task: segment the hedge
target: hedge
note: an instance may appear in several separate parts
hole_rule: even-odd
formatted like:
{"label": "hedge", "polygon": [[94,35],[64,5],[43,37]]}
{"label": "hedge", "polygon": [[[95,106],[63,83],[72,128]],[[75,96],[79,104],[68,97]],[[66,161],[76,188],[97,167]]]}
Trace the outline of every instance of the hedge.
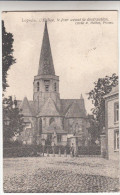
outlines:
{"label": "hedge", "polygon": [[[25,145],[27,146],[18,147],[4,148],[3,151],[3,156],[4,158],[7,157],[5,158],[10,157],[24,157],[37,156],[41,156],[41,155],[43,152],[43,146],[39,146],[35,145],[29,146]],[[61,154],[64,154],[65,150],[67,151],[67,154],[70,154],[70,147],[58,146],[56,146],[54,150],[55,154],[58,154],[59,153],[59,149],[61,150]],[[50,152],[48,153],[51,154],[53,153],[53,149],[52,146],[45,146],[44,149],[44,153]]]}
{"label": "hedge", "polygon": [[101,153],[101,151],[100,146],[92,145],[94,146],[82,146],[78,147],[78,155],[100,155]]}
{"label": "hedge", "polygon": [[[4,148],[3,151],[3,156],[4,158],[11,157],[27,157],[38,156],[42,156],[43,151],[43,147],[42,146],[34,145],[29,146],[25,145],[27,146],[21,146],[8,148]],[[100,155],[100,146],[81,146],[79,147],[78,148],[78,155]],[[66,146],[55,146],[54,152],[56,153],[54,154],[58,154],[59,152],[59,148],[61,152],[62,155],[63,153],[64,155],[65,149],[67,154],[70,154],[70,147],[68,146],[64,147]],[[53,149],[52,146],[45,146],[44,149],[44,153],[50,152],[48,153],[51,154],[53,153]]]}

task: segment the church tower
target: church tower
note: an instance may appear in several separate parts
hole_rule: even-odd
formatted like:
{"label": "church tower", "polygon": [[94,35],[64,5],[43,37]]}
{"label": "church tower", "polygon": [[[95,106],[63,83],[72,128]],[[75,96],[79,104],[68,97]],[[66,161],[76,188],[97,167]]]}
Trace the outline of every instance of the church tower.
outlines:
{"label": "church tower", "polygon": [[48,98],[51,98],[59,108],[60,107],[60,103],[59,86],[59,77],[55,75],[55,73],[53,61],[50,44],[48,31],[47,26],[47,22],[45,22],[45,25],[43,38],[41,50],[39,65],[38,72],[37,76],[34,77],[33,88],[33,99],[37,106],[39,112],[40,110],[40,108],[44,105]]}

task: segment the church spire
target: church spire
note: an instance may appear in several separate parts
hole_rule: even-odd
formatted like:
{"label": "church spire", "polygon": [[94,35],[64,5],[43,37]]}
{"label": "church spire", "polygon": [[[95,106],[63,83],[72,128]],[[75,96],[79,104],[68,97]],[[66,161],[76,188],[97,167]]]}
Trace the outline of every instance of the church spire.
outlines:
{"label": "church spire", "polygon": [[39,64],[38,75],[55,75],[55,72],[53,62],[51,50],[49,38],[47,26],[47,22],[45,22],[45,25],[43,38],[41,50],[40,59]]}
{"label": "church spire", "polygon": [[84,99],[82,94],[81,92],[81,95],[80,99]]}

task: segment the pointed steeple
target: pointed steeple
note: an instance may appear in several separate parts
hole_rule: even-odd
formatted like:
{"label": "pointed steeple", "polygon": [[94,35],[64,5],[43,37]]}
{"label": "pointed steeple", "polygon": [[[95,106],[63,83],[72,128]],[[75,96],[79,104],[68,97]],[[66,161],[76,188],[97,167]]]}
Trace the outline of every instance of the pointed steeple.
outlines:
{"label": "pointed steeple", "polygon": [[81,95],[80,99],[84,99],[82,94],[81,92]]}
{"label": "pointed steeple", "polygon": [[28,97],[24,97],[24,98],[21,105],[20,104],[20,109],[22,109],[22,114],[25,116],[33,116],[32,110],[31,110],[28,99],[26,98]]}
{"label": "pointed steeple", "polygon": [[55,72],[53,62],[51,50],[50,44],[48,31],[47,26],[47,22],[45,22],[45,25],[43,38],[41,50],[40,59],[39,64],[38,75],[55,75]]}
{"label": "pointed steeple", "polygon": [[85,108],[85,104],[84,99],[82,93],[81,94],[80,101],[80,105],[81,109],[85,111],[86,112]]}

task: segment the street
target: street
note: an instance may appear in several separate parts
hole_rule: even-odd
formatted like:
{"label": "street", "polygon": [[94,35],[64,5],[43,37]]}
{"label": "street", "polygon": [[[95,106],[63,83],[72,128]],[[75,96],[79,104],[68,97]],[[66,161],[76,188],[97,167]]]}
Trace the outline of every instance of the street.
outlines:
{"label": "street", "polygon": [[22,193],[26,192],[27,193],[58,192],[64,193],[67,192],[109,192],[113,191],[114,192],[119,190],[118,168],[118,164],[116,161],[112,161],[96,157],[83,157],[73,158],[69,156],[67,157],[63,157],[54,156],[56,157],[49,156],[51,157],[47,157],[13,158],[8,158],[4,159],[4,176],[3,174],[4,182],[4,192],[13,192],[13,193],[17,192]]}

